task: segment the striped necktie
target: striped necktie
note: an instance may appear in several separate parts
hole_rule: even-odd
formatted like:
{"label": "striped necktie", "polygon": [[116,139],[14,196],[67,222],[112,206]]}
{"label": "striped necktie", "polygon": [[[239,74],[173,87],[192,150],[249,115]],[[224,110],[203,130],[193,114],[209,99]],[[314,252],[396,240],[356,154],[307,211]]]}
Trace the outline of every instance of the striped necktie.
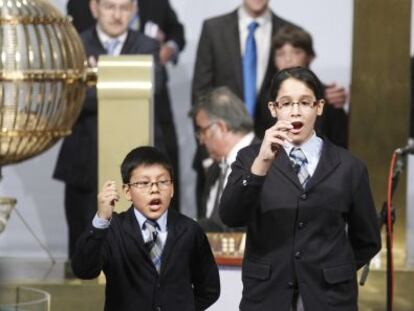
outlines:
{"label": "striped necktie", "polygon": [[306,168],[307,162],[308,162],[304,153],[301,148],[297,147],[294,147],[291,151],[289,156],[292,164],[293,168],[298,176],[300,182],[304,189],[306,185],[310,178],[310,175]]}
{"label": "striped necktie", "polygon": [[146,228],[149,232],[149,234],[148,239],[144,242],[147,247],[149,251],[149,255],[158,273],[160,272],[161,264],[161,258],[163,247],[162,241],[158,235],[157,227],[159,230],[159,226],[158,223],[152,220],[147,219],[144,224],[144,229]]}

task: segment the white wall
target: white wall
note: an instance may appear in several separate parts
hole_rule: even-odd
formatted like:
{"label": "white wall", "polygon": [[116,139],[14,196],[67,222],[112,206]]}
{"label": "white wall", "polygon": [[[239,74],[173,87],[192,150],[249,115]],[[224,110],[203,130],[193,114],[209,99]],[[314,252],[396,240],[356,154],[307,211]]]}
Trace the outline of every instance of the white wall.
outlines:
{"label": "white wall", "polygon": [[[46,243],[56,257],[66,257],[67,236],[63,205],[63,185],[51,179],[52,173],[56,158],[58,146],[54,147],[36,158],[17,165],[8,166],[3,169],[3,179],[0,185],[0,196],[15,196],[18,200],[17,207],[27,220],[29,220],[34,230]],[[314,70],[325,83],[336,81],[345,86],[349,86],[352,43],[352,1],[309,0],[271,0],[270,4],[275,13],[304,27],[313,35],[317,57],[313,65]],[[180,146],[181,175],[183,187],[183,211],[190,216],[195,216],[194,181],[194,174],[191,169],[192,156],[195,148],[191,122],[187,119],[187,113],[190,108],[190,88],[196,49],[202,21],[206,18],[231,11],[239,4],[241,0],[211,0],[207,1],[181,0],[169,0],[186,28],[187,47],[181,55],[179,65],[170,69],[170,87]],[[35,257],[47,257],[16,216],[13,213],[5,231],[0,236],[0,256]],[[65,0],[53,1],[63,10],[65,6]]]}

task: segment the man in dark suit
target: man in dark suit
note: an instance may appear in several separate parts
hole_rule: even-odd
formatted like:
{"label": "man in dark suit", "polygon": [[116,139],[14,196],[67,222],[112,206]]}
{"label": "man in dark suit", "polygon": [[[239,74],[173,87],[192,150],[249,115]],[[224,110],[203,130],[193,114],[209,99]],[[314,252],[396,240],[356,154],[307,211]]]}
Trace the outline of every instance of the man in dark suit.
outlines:
{"label": "man in dark suit", "polygon": [[[256,103],[252,113],[256,135],[261,139],[265,133],[261,125],[269,113],[267,109],[268,96],[266,92],[270,84],[271,79],[276,71],[273,63],[271,47],[271,39],[283,25],[295,26],[288,21],[274,14],[268,6],[270,0],[243,0],[241,6],[233,12],[206,20],[203,25],[199,41],[193,78],[192,89],[192,99],[195,104],[198,96],[209,89],[220,86],[227,86],[238,96],[246,102],[243,72],[243,59],[248,33],[247,27],[253,21],[258,23],[255,33],[257,54],[256,87]],[[343,88],[333,85],[325,94],[329,102],[336,106],[343,106],[347,97]]]}
{"label": "man in dark suit", "polygon": [[197,138],[200,144],[205,146],[210,157],[204,163],[206,174],[206,182],[202,197],[200,206],[198,206],[198,219],[203,228],[207,231],[229,231],[229,228],[222,223],[218,214],[218,205],[222,191],[227,183],[227,179],[231,171],[231,165],[236,158],[238,151],[248,145],[254,142],[258,142],[253,132],[253,124],[252,120],[248,114],[244,104],[228,87],[220,87],[212,90],[199,99],[198,103],[190,110],[190,115],[193,119],[195,125]]}
{"label": "man in dark suit", "polygon": [[[88,90],[82,111],[72,130],[72,134],[65,139],[61,148],[58,158],[53,177],[65,182],[65,208],[69,232],[69,260],[74,253],[76,241],[96,211],[97,179],[97,108],[96,88]],[[99,55],[111,53],[112,55],[127,54],[152,54],[157,60],[159,48],[158,42],[137,32],[128,31],[128,25],[131,15],[134,11],[132,0],[91,0],[91,10],[97,19],[97,24],[80,35],[90,62],[95,63]],[[165,87],[165,76],[164,69],[157,64],[155,74],[156,78],[155,93],[155,117],[157,112],[164,109],[164,103],[157,99]],[[162,131],[158,125],[160,121],[155,118],[155,144],[162,149],[164,145]],[[109,47],[111,42],[116,42],[116,47]]]}
{"label": "man in dark suit", "polygon": [[77,276],[88,279],[97,277],[101,270],[105,273],[106,279],[105,311],[130,311],[134,310],[149,311],[157,310],[172,311],[194,311],[205,310],[218,299],[220,292],[219,274],[207,237],[196,222],[174,210],[168,208],[174,193],[173,172],[170,161],[157,149],[145,146],[134,149],[127,155],[121,166],[123,195],[132,203],[131,209],[119,214],[113,212],[115,205],[119,198],[115,183],[111,181],[106,182],[98,196],[98,211],[79,241],[76,253],[72,261],[73,270]]}
{"label": "man in dark suit", "polygon": [[346,150],[336,146],[315,134],[314,127],[317,116],[322,114],[324,105],[322,84],[313,72],[300,66],[280,71],[273,80],[270,96],[273,100],[268,103],[272,116],[278,119],[277,123],[266,131],[262,144],[247,147],[239,152],[220,202],[220,217],[227,226],[247,226],[246,245],[243,266],[243,294],[239,310],[266,311],[276,309],[283,311],[357,310],[357,299],[358,295],[356,271],[364,265],[380,250],[381,240],[376,212],[370,188],[367,170],[364,164]]}
{"label": "man in dark suit", "polygon": [[[136,28],[142,33],[159,40],[162,44],[160,51],[160,61],[164,64],[169,61],[176,63],[178,55],[184,48],[185,44],[184,28],[182,24],[178,19],[176,14],[168,0],[138,0],[138,6],[137,23]],[[69,15],[73,17],[73,24],[78,31],[80,33],[94,25],[95,21],[89,8],[89,0],[69,0],[67,4],[67,11]]]}

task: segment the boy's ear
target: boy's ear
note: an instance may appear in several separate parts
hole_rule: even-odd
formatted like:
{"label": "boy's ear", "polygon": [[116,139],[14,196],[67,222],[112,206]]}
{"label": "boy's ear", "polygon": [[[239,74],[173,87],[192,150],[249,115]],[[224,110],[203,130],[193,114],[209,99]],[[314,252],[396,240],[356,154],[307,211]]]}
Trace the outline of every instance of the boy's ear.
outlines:
{"label": "boy's ear", "polygon": [[130,188],[127,184],[123,184],[122,188],[124,195],[124,196],[128,201],[132,201],[130,190]]}
{"label": "boy's ear", "polygon": [[275,103],[276,102],[270,101],[268,103],[268,108],[273,118],[277,118],[277,113]]}
{"label": "boy's ear", "polygon": [[318,101],[317,108],[317,115],[320,116],[323,114],[323,109],[325,104],[325,100],[323,99],[322,99]]}

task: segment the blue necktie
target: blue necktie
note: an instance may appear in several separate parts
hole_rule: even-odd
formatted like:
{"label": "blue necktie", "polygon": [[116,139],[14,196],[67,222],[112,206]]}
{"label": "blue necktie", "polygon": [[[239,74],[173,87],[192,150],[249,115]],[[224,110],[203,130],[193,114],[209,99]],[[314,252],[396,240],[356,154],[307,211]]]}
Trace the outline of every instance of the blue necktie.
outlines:
{"label": "blue necktie", "polygon": [[110,55],[114,55],[114,53],[118,45],[120,44],[120,40],[118,39],[111,39],[107,41],[104,46],[107,51],[107,54]]}
{"label": "blue necktie", "polygon": [[243,71],[244,93],[244,99],[248,113],[253,117],[254,115],[256,100],[256,81],[257,57],[256,44],[254,35],[255,31],[259,24],[253,20],[248,26],[248,34],[245,45],[245,49],[243,59]]}

